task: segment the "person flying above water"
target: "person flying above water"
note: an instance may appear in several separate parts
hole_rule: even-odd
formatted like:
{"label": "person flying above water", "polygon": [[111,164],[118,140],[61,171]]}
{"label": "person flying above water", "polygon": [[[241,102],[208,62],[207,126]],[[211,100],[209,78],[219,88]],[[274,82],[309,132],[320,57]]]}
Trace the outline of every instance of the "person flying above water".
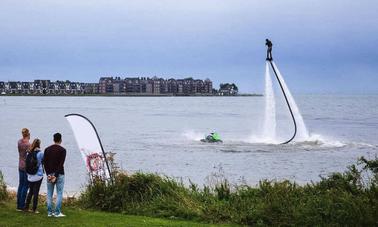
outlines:
{"label": "person flying above water", "polygon": [[268,61],[272,61],[273,60],[272,55],[272,46],[273,46],[272,42],[268,39],[266,39],[266,44],[264,44],[268,47],[267,52],[267,56],[266,60]]}

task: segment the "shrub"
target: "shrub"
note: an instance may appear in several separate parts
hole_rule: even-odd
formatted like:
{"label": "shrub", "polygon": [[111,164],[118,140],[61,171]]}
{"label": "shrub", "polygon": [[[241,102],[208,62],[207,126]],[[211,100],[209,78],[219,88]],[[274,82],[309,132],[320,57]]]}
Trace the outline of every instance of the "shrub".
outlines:
{"label": "shrub", "polygon": [[79,201],[83,207],[130,214],[198,220],[213,223],[234,223],[246,225],[264,225],[283,226],[295,225],[300,226],[329,225],[366,226],[378,225],[378,160],[368,160],[360,158],[357,165],[352,165],[343,173],[334,173],[326,177],[321,178],[319,182],[301,186],[287,180],[279,182],[265,180],[261,181],[257,187],[251,187],[247,185],[240,185],[232,187],[224,178],[213,186],[205,186],[201,188],[192,183],[188,187],[168,177],[145,173],[138,173],[129,176],[121,171],[116,171],[112,174],[113,178],[113,183],[98,179],[89,184],[81,195]]}
{"label": "shrub", "polygon": [[5,184],[3,175],[1,171],[0,172],[0,201],[4,201],[8,197],[6,184]]}

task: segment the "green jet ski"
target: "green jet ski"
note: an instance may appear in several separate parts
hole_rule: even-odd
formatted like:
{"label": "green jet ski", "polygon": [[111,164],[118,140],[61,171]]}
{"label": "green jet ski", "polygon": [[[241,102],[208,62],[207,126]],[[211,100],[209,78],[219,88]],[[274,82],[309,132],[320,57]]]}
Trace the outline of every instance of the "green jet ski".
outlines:
{"label": "green jet ski", "polygon": [[220,137],[218,133],[209,133],[211,134],[205,137],[207,138],[201,139],[201,142],[212,143],[220,143],[224,142],[220,139]]}

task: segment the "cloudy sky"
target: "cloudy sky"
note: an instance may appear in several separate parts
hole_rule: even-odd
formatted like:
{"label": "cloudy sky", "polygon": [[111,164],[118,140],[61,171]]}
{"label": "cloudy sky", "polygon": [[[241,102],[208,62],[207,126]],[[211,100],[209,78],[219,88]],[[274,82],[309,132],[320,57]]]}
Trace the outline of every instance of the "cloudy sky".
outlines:
{"label": "cloudy sky", "polygon": [[378,2],[374,0],[335,0],[331,1],[319,0],[259,0],[106,0],[102,1],[90,0],[0,0],[0,80],[66,79],[78,81],[95,82],[102,76],[155,76],[181,78],[189,76],[197,78],[211,78],[216,86],[221,82],[235,82],[242,92],[262,92],[265,63],[265,38],[270,38],[274,44],[273,54],[276,62],[291,89],[296,93],[378,93]]}

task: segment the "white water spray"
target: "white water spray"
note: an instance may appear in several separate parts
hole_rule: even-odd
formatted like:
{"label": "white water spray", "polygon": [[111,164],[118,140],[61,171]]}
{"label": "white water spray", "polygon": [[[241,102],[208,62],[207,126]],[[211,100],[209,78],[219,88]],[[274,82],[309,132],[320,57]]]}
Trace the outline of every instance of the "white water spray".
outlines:
{"label": "white water spray", "polygon": [[268,141],[266,142],[271,142],[275,141],[276,135],[276,115],[275,100],[272,81],[269,69],[269,64],[270,63],[266,62],[265,79],[265,115],[263,133],[263,140]]}
{"label": "white water spray", "polygon": [[273,61],[272,63],[276,70],[277,75],[281,82],[283,88],[286,94],[294,115],[297,125],[297,134],[295,140],[298,141],[303,141],[308,139],[309,138],[309,134],[308,132],[302,116],[294,99],[283,78],[277,67]]}

